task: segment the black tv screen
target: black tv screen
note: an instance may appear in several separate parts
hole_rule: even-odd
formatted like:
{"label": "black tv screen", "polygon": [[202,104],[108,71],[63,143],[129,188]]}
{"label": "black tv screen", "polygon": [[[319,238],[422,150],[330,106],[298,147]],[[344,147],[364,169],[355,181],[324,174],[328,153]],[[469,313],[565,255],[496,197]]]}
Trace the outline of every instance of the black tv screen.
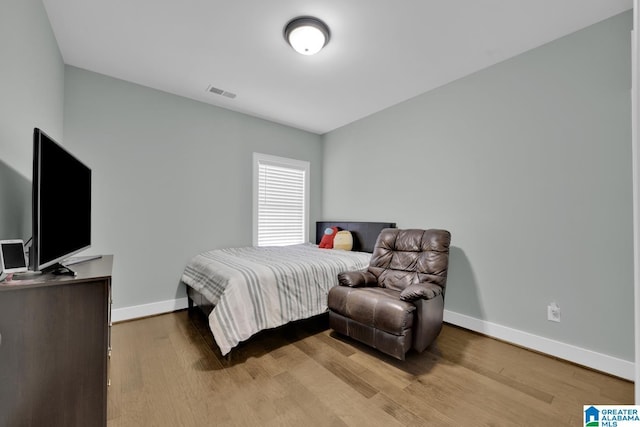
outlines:
{"label": "black tv screen", "polygon": [[42,270],[54,265],[74,254],[91,246],[91,169],[79,160],[39,129],[34,128],[33,185],[32,192],[33,200],[32,249],[31,266],[34,271]]}

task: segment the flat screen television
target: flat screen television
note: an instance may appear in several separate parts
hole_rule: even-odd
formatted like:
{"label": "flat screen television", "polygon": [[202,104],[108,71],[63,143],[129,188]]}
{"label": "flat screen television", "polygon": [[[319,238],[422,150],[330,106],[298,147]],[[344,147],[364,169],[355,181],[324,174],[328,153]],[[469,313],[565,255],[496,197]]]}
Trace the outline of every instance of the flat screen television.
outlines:
{"label": "flat screen television", "polygon": [[89,248],[91,244],[91,169],[38,128],[34,128],[33,140],[32,235],[30,258],[30,266],[33,271],[46,271],[61,268],[60,262],[76,253]]}

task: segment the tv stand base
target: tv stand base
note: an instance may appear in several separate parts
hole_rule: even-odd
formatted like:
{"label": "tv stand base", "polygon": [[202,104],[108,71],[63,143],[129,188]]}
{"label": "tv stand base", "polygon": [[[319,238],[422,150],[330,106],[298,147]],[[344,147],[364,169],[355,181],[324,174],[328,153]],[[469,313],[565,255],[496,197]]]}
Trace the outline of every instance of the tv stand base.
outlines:
{"label": "tv stand base", "polygon": [[66,275],[73,276],[73,277],[77,276],[77,273],[69,267],[59,263],[56,263],[51,266],[46,268],[43,272],[44,273],[48,273],[59,276],[60,275]]}

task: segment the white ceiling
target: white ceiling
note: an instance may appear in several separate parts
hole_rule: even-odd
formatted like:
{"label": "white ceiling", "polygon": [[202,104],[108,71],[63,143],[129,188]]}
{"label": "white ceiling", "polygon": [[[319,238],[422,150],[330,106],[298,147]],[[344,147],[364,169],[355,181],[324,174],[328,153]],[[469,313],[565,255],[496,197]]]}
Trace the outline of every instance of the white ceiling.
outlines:
{"label": "white ceiling", "polygon": [[[632,0],[328,0],[321,1],[296,0],[43,0],[65,63],[71,65],[316,133],[322,134],[513,56],[632,8]],[[322,19],[330,27],[331,41],[319,54],[310,57],[298,54],[287,45],[281,34],[288,20],[301,15],[310,15]],[[209,84],[238,95],[234,100],[207,92]]]}

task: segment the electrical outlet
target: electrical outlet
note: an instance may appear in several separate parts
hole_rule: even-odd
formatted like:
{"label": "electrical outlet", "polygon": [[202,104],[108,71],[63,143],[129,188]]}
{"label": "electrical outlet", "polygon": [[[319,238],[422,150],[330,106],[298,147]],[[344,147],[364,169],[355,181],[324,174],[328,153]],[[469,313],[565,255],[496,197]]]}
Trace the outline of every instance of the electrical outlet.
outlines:
{"label": "electrical outlet", "polygon": [[548,319],[549,321],[560,322],[561,318],[561,313],[560,308],[558,304],[554,302],[553,302],[548,305],[547,315],[548,313]]}

